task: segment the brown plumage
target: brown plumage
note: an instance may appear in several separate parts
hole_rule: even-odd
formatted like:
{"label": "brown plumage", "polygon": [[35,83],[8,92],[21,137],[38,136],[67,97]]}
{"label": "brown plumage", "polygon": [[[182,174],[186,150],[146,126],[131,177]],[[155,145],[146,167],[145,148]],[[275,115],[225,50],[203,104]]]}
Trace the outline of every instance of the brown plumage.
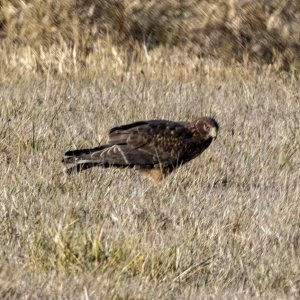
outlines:
{"label": "brown plumage", "polygon": [[108,144],[91,149],[84,149],[69,151],[65,153],[64,163],[69,164],[73,164],[73,166],[67,170],[68,174],[81,171],[95,166],[108,167],[132,168],[149,172],[155,181],[159,181],[176,168],[201,154],[210,144],[217,135],[219,127],[217,122],[213,119],[208,117],[203,117],[194,122],[176,122],[165,120],[154,120],[137,122],[130,124],[112,128],[109,132],[109,137]]}

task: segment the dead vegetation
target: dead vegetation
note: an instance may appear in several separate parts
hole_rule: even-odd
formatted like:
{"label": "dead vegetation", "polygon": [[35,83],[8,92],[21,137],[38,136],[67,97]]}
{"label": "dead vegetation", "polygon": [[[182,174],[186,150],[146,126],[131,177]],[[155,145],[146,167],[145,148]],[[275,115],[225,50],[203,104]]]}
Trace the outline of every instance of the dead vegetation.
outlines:
{"label": "dead vegetation", "polygon": [[19,67],[41,71],[50,70],[75,72],[79,68],[91,67],[102,53],[102,49],[108,41],[118,49],[129,53],[129,64],[134,56],[138,56],[139,48],[145,48],[147,52],[159,47],[176,48],[199,60],[208,59],[221,60],[226,63],[238,62],[244,64],[250,63],[273,65],[278,69],[288,70],[299,69],[300,55],[300,5],[298,0],[290,1],[231,1],[225,0],[212,1],[142,1],[60,1],[50,0],[12,1],[2,0],[0,10],[0,35],[3,51],[0,60],[8,69]]}
{"label": "dead vegetation", "polygon": [[[220,54],[198,57],[185,50],[184,42],[179,39],[174,42],[166,38],[153,47],[131,34],[127,45],[122,45],[113,33],[115,29],[108,21],[122,15],[104,6],[113,16],[107,19],[92,1],[76,2],[82,18],[76,23],[76,11],[68,8],[75,3],[71,1],[60,5],[55,1],[44,1],[44,6],[38,1],[1,1],[1,22],[0,117],[0,298],[5,299],[23,298],[132,299],[197,299],[226,298],[250,299],[299,298],[300,251],[299,200],[300,196],[299,175],[300,162],[299,79],[295,58],[288,60],[289,72],[280,71],[279,62],[257,64],[250,51],[233,57],[230,66]],[[60,162],[64,152],[74,148],[95,146],[106,141],[107,130],[111,127],[136,120],[159,118],[178,120],[192,120],[200,115],[211,115],[220,122],[219,137],[203,155],[172,174],[159,186],[152,186],[146,179],[131,171],[96,169],[76,176],[58,177],[63,167]],[[119,8],[141,22],[157,2],[146,2],[143,10],[133,9],[139,2],[125,2]],[[268,13],[273,14],[285,11],[284,7],[297,7],[297,1],[284,3]],[[207,5],[204,13],[212,18],[215,5]],[[293,52],[289,46],[281,51],[272,48],[275,53]],[[130,32],[130,20],[122,30]],[[180,27],[196,26],[193,21]],[[296,36],[291,35],[289,43],[294,43]],[[187,8],[194,3],[185,1]],[[196,2],[199,7],[207,2]],[[174,13],[172,8],[166,15]],[[106,31],[99,24],[105,25]]]}

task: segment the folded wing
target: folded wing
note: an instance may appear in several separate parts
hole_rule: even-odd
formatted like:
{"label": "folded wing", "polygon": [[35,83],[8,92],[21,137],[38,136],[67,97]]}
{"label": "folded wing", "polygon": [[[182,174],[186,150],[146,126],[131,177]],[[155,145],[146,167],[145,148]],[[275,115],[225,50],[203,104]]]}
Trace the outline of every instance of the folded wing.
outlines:
{"label": "folded wing", "polygon": [[[121,148],[125,150],[125,155],[130,162],[133,159],[135,164],[142,166],[144,164],[149,165],[149,164],[155,167],[159,164],[165,167],[166,166],[177,164],[180,159],[186,151],[190,141],[192,134],[189,129],[180,123],[163,120],[153,120],[145,122],[139,122],[111,129],[109,133],[109,142],[120,146]],[[137,161],[133,158],[137,154]],[[140,165],[138,160],[141,156],[141,158]],[[124,144],[126,147],[122,148]]]}
{"label": "folded wing", "polygon": [[[109,133],[109,139],[108,144],[97,148],[70,151],[65,154],[67,156],[64,160],[65,163],[73,163],[82,167],[87,166],[87,168],[97,165],[105,167],[113,166],[120,167],[132,167],[140,169],[155,168],[163,167],[164,168],[175,168],[188,151],[192,134],[188,127],[183,124],[164,120],[153,120],[138,122],[118,127],[112,128]],[[74,170],[78,171],[78,166],[74,169]]]}

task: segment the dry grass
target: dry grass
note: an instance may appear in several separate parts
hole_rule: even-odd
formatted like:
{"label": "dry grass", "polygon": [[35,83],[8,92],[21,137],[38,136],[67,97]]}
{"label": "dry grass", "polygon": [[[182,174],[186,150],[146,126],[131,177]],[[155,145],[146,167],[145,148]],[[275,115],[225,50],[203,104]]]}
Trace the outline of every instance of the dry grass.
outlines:
{"label": "dry grass", "polygon": [[200,61],[209,58],[220,60],[224,63],[238,62],[244,64],[250,63],[273,65],[280,70],[300,70],[300,0],[269,1],[229,0],[204,1],[192,0],[181,1],[177,0],[154,1],[142,0],[133,1],[105,0],[70,0],[66,1],[48,0],[1,0],[0,5],[0,45],[3,51],[0,56],[3,74],[18,69],[46,72],[50,69],[56,72],[77,72],[79,67],[92,67],[102,53],[102,49],[107,41],[112,42],[117,48],[121,47],[132,54],[127,64],[138,54],[137,48],[144,48],[148,51],[162,46],[179,49]]}
{"label": "dry grass", "polygon": [[[73,23],[64,22],[68,11],[67,3],[58,8],[58,2],[48,0],[37,11],[39,1],[3,1],[1,2],[0,27],[2,33],[0,60],[0,199],[0,298],[137,299],[217,299],[280,298],[297,299],[300,295],[300,184],[300,100],[300,80],[295,59],[287,60],[290,72],[279,72],[278,64],[258,66],[245,51],[241,65],[233,61],[229,67],[223,59],[199,58],[178,45],[174,48],[160,45],[152,50],[129,39],[128,45],[119,46],[114,36],[91,35],[95,24],[84,23],[88,31],[79,31],[73,14]],[[96,145],[106,141],[107,130],[113,126],[137,120],[156,118],[190,120],[203,115],[211,115],[221,123],[219,137],[201,157],[184,166],[165,179],[161,185],[153,186],[146,178],[129,170],[113,170],[96,169],[74,176],[58,176],[63,167],[60,161],[65,150]],[[51,28],[49,12],[61,18]],[[147,18],[138,9],[132,16],[142,15],[140,21]],[[292,33],[287,45],[295,45]],[[132,7],[124,0],[127,14]],[[284,7],[298,2],[288,1]],[[94,49],[88,51],[91,40]],[[283,54],[293,48],[285,47]],[[98,15],[104,23],[105,15]]]}
{"label": "dry grass", "polygon": [[[271,69],[260,70],[238,67],[226,71],[221,65],[208,63],[195,67],[187,58],[178,65],[175,59],[160,61],[153,58],[152,64],[135,63],[128,71],[112,71],[111,60],[103,60],[103,72],[64,78],[47,74],[39,78],[33,74],[1,83],[1,179],[1,260],[0,289],[1,298],[101,298],[182,298],[197,299],[201,294],[203,298],[299,297],[300,252],[299,201],[300,134],[299,127],[299,79],[295,75],[281,74]],[[213,115],[221,124],[220,136],[203,155],[170,176],[158,187],[154,187],[144,178],[130,171],[97,169],[77,176],[57,177],[62,168],[60,160],[65,150],[87,146],[95,146],[104,141],[109,127],[135,120],[152,118],[191,119],[200,115]]]}

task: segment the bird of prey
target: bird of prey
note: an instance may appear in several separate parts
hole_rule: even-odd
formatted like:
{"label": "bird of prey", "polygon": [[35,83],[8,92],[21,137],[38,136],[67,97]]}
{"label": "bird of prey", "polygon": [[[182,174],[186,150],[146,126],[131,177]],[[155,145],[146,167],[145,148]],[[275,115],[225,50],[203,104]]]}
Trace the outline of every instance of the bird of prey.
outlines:
{"label": "bird of prey", "polygon": [[213,118],[207,117],[202,117],[193,122],[177,122],[166,120],[158,120],[140,121],[133,123],[112,128],[109,132],[108,143],[95,148],[74,150],[66,152],[63,161],[66,164],[74,164],[67,170],[67,174],[79,172],[97,166],[106,167],[131,168],[148,172],[153,179],[158,182],[178,167],[200,155],[211,143],[217,136],[219,127],[218,123]]}

